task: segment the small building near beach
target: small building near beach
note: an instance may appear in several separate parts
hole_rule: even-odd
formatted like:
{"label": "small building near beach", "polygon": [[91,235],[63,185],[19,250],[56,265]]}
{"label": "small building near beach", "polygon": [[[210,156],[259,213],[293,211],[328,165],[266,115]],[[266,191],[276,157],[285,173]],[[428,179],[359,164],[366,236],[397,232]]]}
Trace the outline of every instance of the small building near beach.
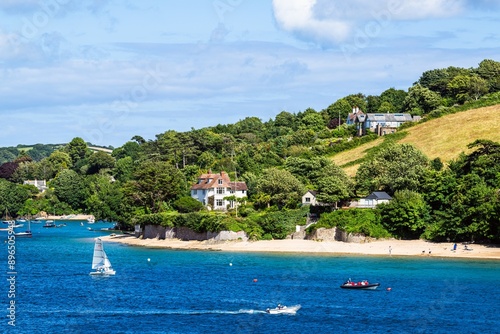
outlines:
{"label": "small building near beach", "polygon": [[314,206],[318,205],[318,203],[316,199],[316,196],[317,192],[313,190],[308,190],[302,197],[302,205],[309,205]]}
{"label": "small building near beach", "polygon": [[390,195],[385,192],[381,191],[376,191],[378,192],[372,192],[371,194],[364,198],[360,198],[358,202],[354,205],[350,205],[359,208],[374,208],[379,204],[384,203],[388,203],[392,198]]}

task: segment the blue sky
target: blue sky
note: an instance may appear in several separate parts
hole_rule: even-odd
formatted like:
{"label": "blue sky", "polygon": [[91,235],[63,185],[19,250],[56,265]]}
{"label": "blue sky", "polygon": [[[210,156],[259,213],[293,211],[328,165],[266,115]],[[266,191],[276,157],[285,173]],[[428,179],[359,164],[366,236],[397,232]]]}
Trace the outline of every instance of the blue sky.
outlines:
{"label": "blue sky", "polygon": [[184,131],[222,124],[234,123],[252,115],[266,122],[284,110],[294,113],[310,108],[320,111],[344,96],[360,92],[369,95],[378,95],[388,88],[407,89],[427,70],[451,66],[476,67],[482,59],[500,60],[500,0],[195,0],[183,1],[163,0],[1,0],[0,5],[0,147],[40,143],[66,143],[76,136],[98,145],[119,147],[136,135],[149,139],[168,130]]}

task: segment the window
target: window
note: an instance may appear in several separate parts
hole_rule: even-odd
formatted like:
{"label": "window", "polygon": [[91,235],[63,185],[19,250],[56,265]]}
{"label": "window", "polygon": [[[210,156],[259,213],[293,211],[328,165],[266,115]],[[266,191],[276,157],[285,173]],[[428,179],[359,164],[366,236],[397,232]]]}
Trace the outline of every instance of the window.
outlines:
{"label": "window", "polygon": [[222,187],[218,187],[217,190],[217,194],[224,194],[224,188]]}
{"label": "window", "polygon": [[308,197],[306,197],[305,200],[306,203],[310,203],[311,201],[312,200]]}
{"label": "window", "polygon": [[218,182],[219,185],[223,184],[223,180],[221,179],[219,179]]}
{"label": "window", "polygon": [[221,199],[217,199],[216,202],[216,206],[219,207],[223,206],[223,200]]}
{"label": "window", "polygon": [[195,195],[197,194],[197,190],[194,190],[192,191],[194,196]]}

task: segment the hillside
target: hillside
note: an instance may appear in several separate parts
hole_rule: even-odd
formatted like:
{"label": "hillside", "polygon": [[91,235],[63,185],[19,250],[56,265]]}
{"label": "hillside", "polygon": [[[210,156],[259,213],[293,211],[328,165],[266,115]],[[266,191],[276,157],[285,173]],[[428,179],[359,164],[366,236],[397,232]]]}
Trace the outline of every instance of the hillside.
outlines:
{"label": "hillside", "polygon": [[[500,105],[496,105],[461,112],[434,119],[417,125],[405,130],[409,134],[397,142],[402,143],[408,143],[413,145],[423,152],[429,159],[440,158],[444,163],[456,158],[462,152],[467,152],[467,145],[477,139],[485,139],[500,142],[500,125],[496,119],[500,112]],[[334,156],[333,160],[337,165],[342,166],[350,162],[363,158],[367,150],[383,142],[383,138],[360,146],[354,149],[340,153]],[[360,164],[344,168],[349,175],[354,176]]]}

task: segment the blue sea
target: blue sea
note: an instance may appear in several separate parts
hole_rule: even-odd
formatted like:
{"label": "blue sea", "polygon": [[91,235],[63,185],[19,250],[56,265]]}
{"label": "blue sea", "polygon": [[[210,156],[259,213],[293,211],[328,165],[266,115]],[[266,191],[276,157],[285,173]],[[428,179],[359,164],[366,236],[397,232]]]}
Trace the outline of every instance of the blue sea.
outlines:
{"label": "blue sea", "polygon": [[[499,307],[500,303],[500,261],[446,259],[435,257],[416,258],[396,257],[371,257],[243,253],[149,249],[105,242],[104,247],[117,273],[111,277],[90,277],[94,238],[107,233],[89,231],[88,226],[96,229],[112,226],[108,223],[82,224],[68,221],[67,226],[59,228],[43,228],[41,224],[32,224],[33,237],[15,239],[15,282],[9,281],[7,232],[0,235],[3,239],[2,255],[4,279],[0,286],[3,317],[0,326],[0,333],[447,333],[496,333],[500,327]],[[382,283],[378,290],[370,291],[343,290],[338,287],[348,278]],[[279,303],[290,306],[302,305],[296,315],[268,314],[263,310],[274,307]],[[11,303],[15,305],[13,323]]]}

